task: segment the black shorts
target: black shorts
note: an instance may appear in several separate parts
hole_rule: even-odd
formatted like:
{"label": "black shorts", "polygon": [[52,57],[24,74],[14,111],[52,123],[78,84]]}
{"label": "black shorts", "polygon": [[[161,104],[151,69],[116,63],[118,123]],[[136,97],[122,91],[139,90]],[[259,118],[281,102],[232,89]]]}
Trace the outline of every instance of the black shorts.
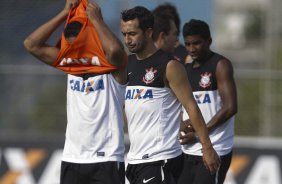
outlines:
{"label": "black shorts", "polygon": [[145,163],[137,164],[128,164],[126,171],[126,176],[130,184],[176,184],[182,170],[183,166],[183,158],[184,160],[183,154],[179,156],[171,159],[158,161],[154,162]]}
{"label": "black shorts", "polygon": [[201,156],[196,156],[184,154],[184,167],[181,175],[179,179],[178,184],[188,184],[186,183],[193,184],[223,184],[225,177],[230,165],[232,157],[232,151],[228,154],[220,157],[221,159],[221,164],[219,169],[217,173],[211,175],[208,169],[207,170],[203,162],[203,157]]}
{"label": "black shorts", "polygon": [[63,161],[61,164],[61,169],[60,184],[125,184],[125,167],[124,162],[103,162],[99,163],[81,164],[65,162]]}

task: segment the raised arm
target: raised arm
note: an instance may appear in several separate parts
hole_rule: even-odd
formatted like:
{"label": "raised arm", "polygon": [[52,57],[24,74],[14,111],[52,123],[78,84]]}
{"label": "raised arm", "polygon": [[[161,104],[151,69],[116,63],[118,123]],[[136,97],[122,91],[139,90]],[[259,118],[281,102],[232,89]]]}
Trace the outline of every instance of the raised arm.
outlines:
{"label": "raised arm", "polygon": [[192,94],[192,92],[185,69],[179,62],[175,61],[170,61],[167,66],[166,71],[166,78],[169,86],[175,94],[178,99],[184,107],[188,114],[191,120],[192,125],[197,134],[202,145],[203,156],[204,162],[207,168],[213,173],[219,168],[220,162],[219,158],[212,146],[204,120],[200,111]]}
{"label": "raised arm", "polygon": [[114,66],[120,67],[124,66],[125,62],[126,54],[125,52],[122,44],[116,36],[111,31],[103,20],[100,7],[95,3],[89,3],[86,9],[86,13],[89,19],[94,26],[100,38],[102,46],[107,58],[111,64],[116,65]]}
{"label": "raised arm", "polygon": [[55,46],[48,45],[46,42],[58,27],[66,20],[69,10],[74,7],[78,5],[79,1],[77,0],[67,0],[64,9],[58,14],[50,20],[44,24],[42,25],[29,35],[24,41],[24,47],[25,47],[27,51],[40,60],[49,65],[51,65],[55,62],[58,52],[59,54],[59,50],[60,49]]}
{"label": "raised arm", "polygon": [[231,117],[237,113],[237,98],[236,87],[235,82],[233,76],[233,69],[232,65],[230,61],[226,59],[223,59],[218,62],[216,69],[216,76],[218,89],[222,102],[222,106],[220,110],[213,117],[207,124],[207,129],[208,127],[209,132],[213,130],[225,122]]}

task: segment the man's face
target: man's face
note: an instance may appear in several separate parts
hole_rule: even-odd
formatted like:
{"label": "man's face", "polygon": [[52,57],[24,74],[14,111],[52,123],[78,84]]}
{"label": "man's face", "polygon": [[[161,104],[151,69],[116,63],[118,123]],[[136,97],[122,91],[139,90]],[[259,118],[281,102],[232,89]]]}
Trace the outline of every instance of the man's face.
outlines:
{"label": "man's face", "polygon": [[193,60],[200,60],[204,59],[207,55],[211,43],[211,39],[206,40],[204,39],[199,35],[189,35],[191,36],[186,36],[184,39],[184,41],[186,49]]}
{"label": "man's face", "polygon": [[137,53],[143,51],[145,47],[146,43],[146,38],[143,31],[139,28],[139,23],[138,19],[133,19],[135,20],[130,20],[126,22],[125,23],[122,19],[121,24],[121,31],[123,36],[124,42],[126,46],[131,53]]}
{"label": "man's face", "polygon": [[177,33],[177,29],[175,24],[174,21],[170,20],[170,29],[167,35],[166,33],[163,38],[164,39],[162,43],[163,43],[161,47],[164,50],[168,52],[173,52],[176,44],[178,40]]}

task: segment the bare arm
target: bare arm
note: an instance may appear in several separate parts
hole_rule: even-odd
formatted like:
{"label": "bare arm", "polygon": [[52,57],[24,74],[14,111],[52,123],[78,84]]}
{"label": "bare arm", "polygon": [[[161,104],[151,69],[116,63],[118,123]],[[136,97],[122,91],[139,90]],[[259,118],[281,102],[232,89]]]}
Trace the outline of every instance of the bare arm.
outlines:
{"label": "bare arm", "polygon": [[125,62],[126,54],[124,50],[123,46],[119,40],[111,31],[103,20],[100,7],[97,4],[93,3],[89,3],[86,10],[86,13],[89,19],[94,26],[100,38],[102,46],[107,58],[111,64],[116,65],[114,66],[120,67],[124,66]]}
{"label": "bare arm", "polygon": [[166,76],[169,83],[170,88],[171,88],[189,115],[193,127],[197,133],[204,148],[210,147],[211,143],[209,139],[205,123],[200,111],[192,94],[192,92],[185,70],[180,64],[175,61],[172,61],[168,63],[168,64],[166,72]]}
{"label": "bare arm", "polygon": [[219,165],[220,161],[218,156],[212,146],[204,120],[193,96],[186,72],[183,66],[179,62],[175,61],[170,61],[167,66],[166,71],[166,78],[168,82],[169,87],[170,87],[189,115],[193,127],[199,137],[201,143],[203,148],[203,156],[204,162],[206,166],[211,172],[215,172]]}
{"label": "bare arm", "polygon": [[216,74],[217,84],[219,92],[222,102],[222,107],[208,123],[207,126],[209,132],[213,130],[224,123],[231,117],[237,113],[237,98],[236,87],[235,82],[233,76],[233,68],[231,63],[229,60],[223,59],[218,62],[216,69]]}
{"label": "bare arm", "polygon": [[[216,75],[218,90],[222,101],[222,105],[221,109],[217,112],[207,124],[208,131],[210,132],[217,128],[219,126],[226,122],[227,120],[237,113],[237,100],[236,85],[233,76],[233,68],[231,62],[228,60],[224,59],[219,61],[217,65],[216,71]],[[195,137],[192,126],[190,131],[188,127],[192,123],[189,119],[182,122],[181,131],[185,131],[183,132],[187,134],[185,135],[180,135],[180,140],[181,144],[185,144],[190,143],[194,141]]]}
{"label": "bare arm", "polygon": [[117,71],[113,71],[112,73],[115,79],[121,84],[126,84],[127,80],[127,76],[125,66],[127,58],[127,54],[124,50],[123,46],[120,41],[111,31],[103,20],[100,7],[97,4],[93,3],[89,3],[86,10],[86,13],[89,19],[94,26],[100,38],[103,49],[109,62],[113,65],[118,67],[119,68]]}
{"label": "bare arm", "polygon": [[56,29],[66,20],[69,10],[74,7],[78,5],[78,0],[67,0],[64,8],[60,13],[50,20],[44,24],[42,25],[29,35],[24,41],[24,46],[28,52],[29,52],[37,58],[45,63],[49,65],[51,65],[55,62],[57,55],[59,51],[59,48],[46,44],[47,41]]}

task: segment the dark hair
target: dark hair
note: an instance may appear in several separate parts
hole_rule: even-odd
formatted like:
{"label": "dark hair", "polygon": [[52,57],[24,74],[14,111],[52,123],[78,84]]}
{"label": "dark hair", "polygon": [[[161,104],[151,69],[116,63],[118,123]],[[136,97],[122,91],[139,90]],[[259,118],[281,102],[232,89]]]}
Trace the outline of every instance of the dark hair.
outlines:
{"label": "dark hair", "polygon": [[146,31],[149,28],[153,28],[154,22],[154,18],[151,12],[146,8],[141,6],[137,6],[131,9],[125,10],[121,12],[121,19],[125,22],[136,19],[137,18],[139,22],[139,27],[142,31]]}
{"label": "dark hair", "polygon": [[199,35],[206,40],[210,38],[211,38],[211,36],[209,26],[207,23],[201,20],[199,20],[191,19],[190,21],[184,24],[183,29],[183,37],[185,38],[186,36],[195,35]]}
{"label": "dark hair", "polygon": [[158,6],[153,10],[153,14],[164,13],[168,14],[172,16],[178,31],[177,34],[178,36],[180,32],[180,19],[179,15],[175,6],[169,3],[165,3],[163,4],[162,4]]}
{"label": "dark hair", "polygon": [[168,34],[171,29],[170,21],[173,21],[174,23],[173,17],[168,14],[162,13],[156,13],[158,14],[154,14],[154,23],[152,39],[155,41],[156,41],[161,32],[165,32],[163,33]]}
{"label": "dark hair", "polygon": [[68,23],[65,29],[64,30],[64,34],[65,38],[74,37],[76,37],[79,33],[82,27],[82,23],[81,23],[77,21],[73,21],[69,23]]}

